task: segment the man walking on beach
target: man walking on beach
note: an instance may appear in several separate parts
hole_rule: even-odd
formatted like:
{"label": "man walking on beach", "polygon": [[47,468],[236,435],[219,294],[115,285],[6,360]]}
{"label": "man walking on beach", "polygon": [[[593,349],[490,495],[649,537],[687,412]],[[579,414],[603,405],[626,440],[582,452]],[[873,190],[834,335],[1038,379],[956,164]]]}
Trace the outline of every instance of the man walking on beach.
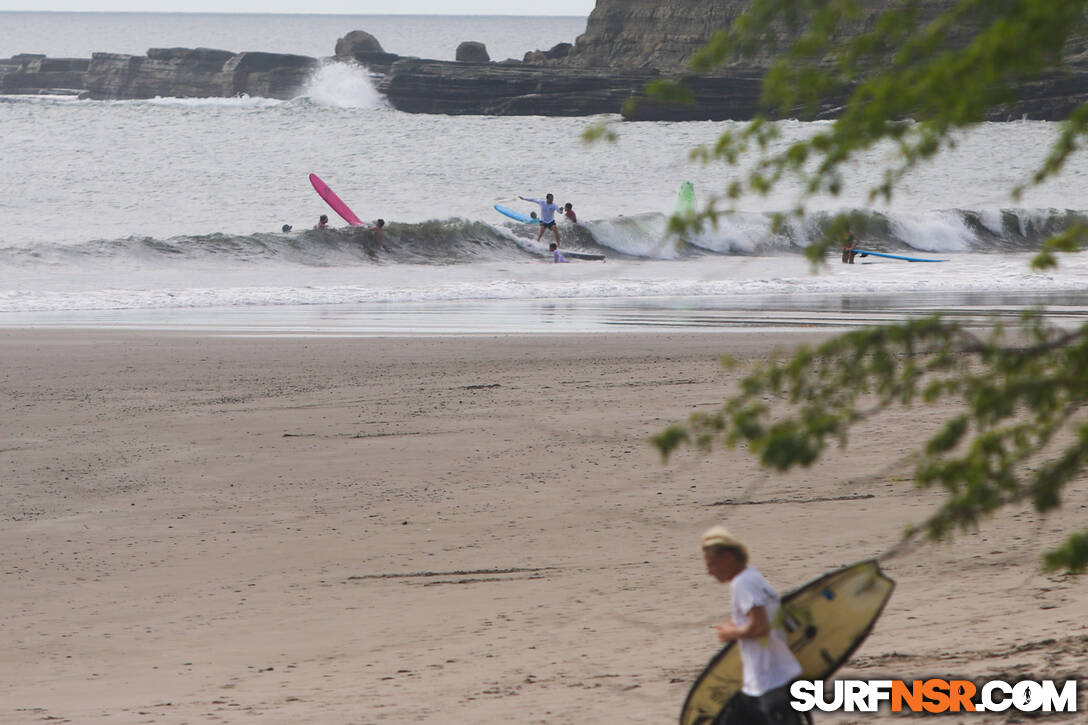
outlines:
{"label": "man walking on beach", "polygon": [[519,199],[539,204],[540,208],[540,215],[539,219],[540,223],[537,240],[539,242],[546,228],[550,228],[554,235],[556,245],[560,245],[560,239],[558,230],[554,216],[555,212],[559,210],[560,206],[554,203],[552,194],[549,192],[544,200],[519,196]]}
{"label": "man walking on beach", "polygon": [[732,616],[716,626],[718,640],[722,643],[736,641],[741,653],[743,680],[741,692],[726,704],[714,725],[796,725],[801,722],[789,703],[789,686],[802,672],[800,665],[790,650],[783,630],[772,625],[780,605],[780,598],[768,581],[753,567],[748,565],[748,552],[745,546],[722,527],[713,527],[702,536],[702,550],[708,573],[720,582],[729,582],[731,587]]}

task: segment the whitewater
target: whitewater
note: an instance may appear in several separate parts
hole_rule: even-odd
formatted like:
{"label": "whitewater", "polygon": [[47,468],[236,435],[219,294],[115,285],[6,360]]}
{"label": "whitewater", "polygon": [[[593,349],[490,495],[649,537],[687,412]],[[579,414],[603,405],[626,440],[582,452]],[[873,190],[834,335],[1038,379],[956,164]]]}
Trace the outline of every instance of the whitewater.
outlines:
{"label": "whitewater", "polygon": [[[55,97],[0,96],[4,168],[0,188],[0,324],[218,325],[367,332],[643,329],[658,326],[726,327],[777,324],[844,324],[942,309],[977,315],[1042,303],[1076,318],[1088,298],[1088,263],[1068,255],[1057,270],[1033,271],[1028,261],[1045,237],[1086,220],[1088,159],[1075,156],[1060,176],[1013,200],[1008,191],[1030,177],[1058,132],[1055,124],[1036,122],[988,124],[961,136],[953,150],[908,176],[890,202],[873,203],[867,193],[880,182],[892,150],[880,149],[853,163],[840,197],[809,199],[807,216],[775,232],[770,217],[797,205],[799,189],[787,183],[768,196],[745,198],[716,224],[682,239],[666,232],[680,183],[691,181],[701,205],[743,173],[743,168],[691,162],[689,153],[733,125],[718,123],[619,123],[619,119],[410,115],[390,109],[362,67],[326,62],[291,101],[251,98],[101,102]],[[534,209],[516,197],[550,194],[573,204],[581,224],[560,226],[564,247],[606,255],[606,261],[552,265],[533,228],[498,215],[493,204]],[[940,264],[913,264],[870,258],[813,269],[803,250],[825,234],[831,214],[847,210],[862,247],[950,260]],[[372,229],[346,227],[313,191],[306,177],[317,172],[365,222],[386,219],[385,238],[379,242]],[[618,142],[585,144],[581,133],[599,122],[616,124]],[[820,124],[786,121],[778,144],[788,144],[813,132]],[[334,230],[310,229],[322,213],[332,216]]]}

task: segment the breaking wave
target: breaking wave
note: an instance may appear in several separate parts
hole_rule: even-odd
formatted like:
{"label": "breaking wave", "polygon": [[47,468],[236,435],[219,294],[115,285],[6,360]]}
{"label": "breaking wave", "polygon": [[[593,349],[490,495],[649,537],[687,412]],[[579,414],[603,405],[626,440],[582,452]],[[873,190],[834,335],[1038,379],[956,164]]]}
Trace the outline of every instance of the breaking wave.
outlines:
{"label": "breaking wave", "polygon": [[[525,224],[477,221],[454,218],[413,223],[390,222],[380,243],[373,228],[346,228],[237,235],[213,234],[165,238],[135,237],[71,244],[41,244],[0,248],[0,266],[78,265],[96,261],[108,262],[127,258],[139,263],[170,265],[181,262],[258,264],[264,262],[319,267],[383,264],[460,264],[487,261],[538,259],[547,254],[548,233],[537,243],[536,228]],[[774,233],[769,214],[734,213],[681,240],[667,233],[668,217],[657,212],[560,226],[563,248],[616,258],[688,261],[710,255],[763,256],[798,254],[828,233],[832,214],[815,214]],[[917,215],[855,211],[850,214],[852,228],[866,249],[920,253],[1008,253],[1033,251],[1047,238],[1077,223],[1088,223],[1088,215],[1076,211],[1052,209],[1009,209],[989,211],[950,210]]]}

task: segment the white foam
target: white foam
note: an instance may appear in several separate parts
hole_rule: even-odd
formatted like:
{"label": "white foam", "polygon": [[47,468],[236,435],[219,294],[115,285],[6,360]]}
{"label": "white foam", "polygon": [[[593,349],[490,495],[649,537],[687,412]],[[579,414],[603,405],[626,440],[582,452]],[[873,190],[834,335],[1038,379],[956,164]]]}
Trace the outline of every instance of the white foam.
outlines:
{"label": "white foam", "polygon": [[55,94],[42,93],[34,95],[16,94],[0,94],[0,99],[7,103],[33,103],[37,102],[60,103],[67,103],[78,102],[80,99],[78,95],[73,93]]}
{"label": "white foam", "polygon": [[609,220],[584,222],[583,226],[591,233],[598,244],[626,255],[654,259],[674,259],[680,256],[678,240],[666,233],[667,218],[662,214],[651,213],[625,217],[617,217]]}
{"label": "white foam", "polygon": [[698,262],[644,261],[616,261],[559,265],[540,262],[501,262],[443,266],[415,265],[305,269],[289,266],[241,270],[230,273],[206,269],[200,277],[205,287],[188,286],[193,276],[182,271],[127,276],[134,281],[126,287],[122,275],[102,276],[98,284],[84,276],[44,290],[29,278],[0,292],[0,313],[119,309],[123,310],[290,305],[317,305],[488,300],[595,299],[686,297],[735,298],[782,295],[890,295],[920,293],[938,296],[978,292],[1039,294],[1088,291],[1088,258],[1072,255],[1063,257],[1060,269],[1039,274],[1029,269],[1030,254],[996,256],[966,254],[940,264],[915,264],[894,261],[849,265],[833,264],[815,274],[808,262],[799,256],[702,258]]}
{"label": "white foam", "polygon": [[979,221],[985,228],[997,237],[1001,237],[1004,233],[1004,215],[1002,209],[985,209],[979,211]]}
{"label": "white foam", "polygon": [[248,108],[263,108],[281,105],[286,101],[262,97],[252,97],[245,94],[232,97],[204,97],[196,98],[156,97],[151,99],[118,101],[105,101],[111,104],[150,105],[159,106]]}
{"label": "white foam", "polygon": [[933,252],[960,252],[969,250],[975,235],[967,226],[964,219],[955,212],[934,211],[924,215],[918,214],[898,214],[890,218],[892,234],[915,249]]}
{"label": "white foam", "polygon": [[770,217],[764,214],[739,212],[719,216],[716,227],[708,223],[702,230],[692,236],[692,244],[717,253],[753,253],[763,244],[769,243],[772,239],[770,224]]}
{"label": "white foam", "polygon": [[301,95],[318,105],[345,108],[380,108],[386,105],[383,98],[374,85],[366,68],[358,64],[335,61],[325,61],[314,71]]}

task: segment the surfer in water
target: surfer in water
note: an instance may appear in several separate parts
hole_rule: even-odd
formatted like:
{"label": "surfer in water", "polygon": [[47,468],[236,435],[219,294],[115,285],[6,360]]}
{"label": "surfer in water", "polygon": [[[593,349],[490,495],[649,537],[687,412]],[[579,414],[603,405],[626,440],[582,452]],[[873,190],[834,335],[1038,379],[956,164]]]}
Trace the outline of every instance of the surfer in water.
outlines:
{"label": "surfer in water", "polygon": [[322,230],[328,228],[328,219],[327,215],[323,214],[319,217],[318,223],[313,227],[316,230]]}
{"label": "surfer in water", "polygon": [[571,203],[566,203],[564,206],[563,214],[571,223],[577,224],[578,222],[577,217],[574,211]]}
{"label": "surfer in water", "polygon": [[854,258],[857,253],[856,249],[858,242],[856,237],[851,230],[847,230],[842,245],[842,263],[854,264]]}
{"label": "surfer in water", "polygon": [[556,243],[551,243],[549,247],[550,252],[552,252],[553,256],[553,261],[556,263],[569,263],[569,260],[560,252]]}
{"label": "surfer in water", "polygon": [[374,227],[376,240],[378,243],[382,243],[384,240],[384,232],[385,220],[380,218],[376,220]]}
{"label": "surfer in water", "polygon": [[771,625],[780,606],[780,598],[768,581],[753,567],[748,565],[748,551],[744,545],[724,528],[719,526],[704,532],[701,546],[708,573],[717,580],[731,585],[732,616],[714,627],[720,643],[736,641],[742,659],[743,681],[741,691],[724,706],[727,716],[722,722],[750,725],[797,725],[802,721],[790,705],[790,683],[802,673],[801,666],[790,650],[783,629]]}
{"label": "surfer in water", "polygon": [[554,216],[556,211],[560,209],[559,205],[555,204],[553,195],[549,192],[544,200],[519,196],[518,198],[522,200],[537,203],[540,207],[540,228],[538,232],[537,241],[539,242],[543,234],[545,229],[551,229],[553,233],[556,246],[559,246],[560,240],[559,233]]}

